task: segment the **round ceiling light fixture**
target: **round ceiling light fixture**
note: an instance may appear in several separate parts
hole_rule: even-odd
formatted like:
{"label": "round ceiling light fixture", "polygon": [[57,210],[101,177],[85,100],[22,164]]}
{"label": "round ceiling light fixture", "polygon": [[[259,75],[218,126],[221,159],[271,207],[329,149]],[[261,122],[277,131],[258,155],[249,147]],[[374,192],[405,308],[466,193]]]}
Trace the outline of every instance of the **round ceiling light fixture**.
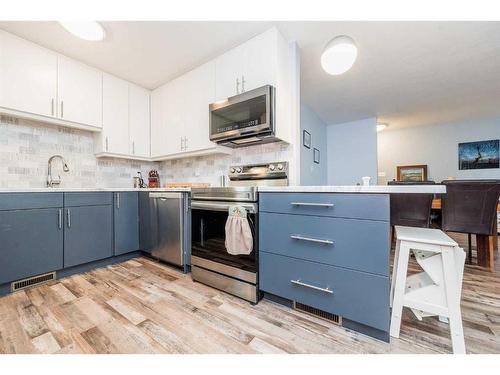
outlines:
{"label": "round ceiling light fixture", "polygon": [[102,41],[105,37],[105,31],[99,23],[95,21],[58,21],[60,25],[72,34],[82,39],[89,41]]}
{"label": "round ceiling light fixture", "polygon": [[382,131],[388,127],[388,124],[382,123],[378,123],[376,127],[376,131],[378,132]]}
{"label": "round ceiling light fixture", "polygon": [[350,36],[342,35],[334,38],[327,44],[321,56],[321,66],[326,72],[332,75],[339,75],[344,73],[352,67],[357,57],[357,48],[355,42]]}

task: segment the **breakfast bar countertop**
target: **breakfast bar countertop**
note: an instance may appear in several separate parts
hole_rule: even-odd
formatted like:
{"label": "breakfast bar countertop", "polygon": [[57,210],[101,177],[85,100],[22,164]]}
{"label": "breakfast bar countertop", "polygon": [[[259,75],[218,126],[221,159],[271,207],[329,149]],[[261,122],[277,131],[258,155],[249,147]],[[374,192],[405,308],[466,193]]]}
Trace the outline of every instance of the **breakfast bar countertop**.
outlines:
{"label": "breakfast bar countertop", "polygon": [[446,193],[446,187],[443,185],[439,185],[409,185],[405,186],[399,185],[380,185],[360,186],[356,185],[338,186],[267,186],[258,188],[258,192],[281,192],[285,193],[290,192],[319,193],[426,193],[439,194]]}

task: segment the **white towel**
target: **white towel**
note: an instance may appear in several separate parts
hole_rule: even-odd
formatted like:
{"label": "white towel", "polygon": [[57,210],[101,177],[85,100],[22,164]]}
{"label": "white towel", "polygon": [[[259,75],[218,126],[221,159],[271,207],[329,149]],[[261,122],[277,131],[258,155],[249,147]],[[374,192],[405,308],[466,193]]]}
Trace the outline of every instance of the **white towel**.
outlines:
{"label": "white towel", "polygon": [[251,229],[247,217],[247,212],[245,208],[241,206],[236,205],[229,207],[229,215],[225,227],[225,244],[227,252],[232,255],[249,255],[253,250],[253,239]]}

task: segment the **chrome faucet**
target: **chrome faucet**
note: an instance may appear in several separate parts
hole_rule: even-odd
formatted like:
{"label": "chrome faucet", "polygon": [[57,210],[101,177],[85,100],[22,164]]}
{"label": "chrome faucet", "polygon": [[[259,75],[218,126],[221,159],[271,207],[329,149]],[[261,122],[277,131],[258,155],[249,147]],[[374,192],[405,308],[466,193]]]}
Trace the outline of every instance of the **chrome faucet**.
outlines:
{"label": "chrome faucet", "polygon": [[63,171],[65,172],[69,172],[69,168],[64,158],[60,155],[54,155],[49,158],[48,163],[47,188],[48,187],[53,187],[59,185],[61,182],[61,178],[59,174],[57,178],[52,178],[52,161],[57,158],[61,159],[61,161],[63,165]]}

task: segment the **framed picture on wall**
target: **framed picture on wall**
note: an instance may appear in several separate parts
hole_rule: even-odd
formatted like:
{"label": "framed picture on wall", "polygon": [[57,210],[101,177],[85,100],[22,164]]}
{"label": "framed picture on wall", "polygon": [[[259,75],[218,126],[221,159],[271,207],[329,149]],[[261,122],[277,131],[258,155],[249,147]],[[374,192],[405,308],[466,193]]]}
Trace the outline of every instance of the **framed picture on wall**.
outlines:
{"label": "framed picture on wall", "polygon": [[499,139],[495,140],[490,140],[474,142],[459,143],[458,147],[459,165],[459,170],[482,169],[500,168],[499,157]]}
{"label": "framed picture on wall", "polygon": [[303,131],[303,146],[309,149],[311,148],[311,135],[308,131],[304,130]]}
{"label": "framed picture on wall", "polygon": [[397,166],[397,181],[416,182],[423,181],[427,181],[427,165],[410,165],[408,166]]}
{"label": "framed picture on wall", "polygon": [[314,163],[319,164],[320,164],[320,153],[319,149],[315,148],[313,150],[313,157]]}

